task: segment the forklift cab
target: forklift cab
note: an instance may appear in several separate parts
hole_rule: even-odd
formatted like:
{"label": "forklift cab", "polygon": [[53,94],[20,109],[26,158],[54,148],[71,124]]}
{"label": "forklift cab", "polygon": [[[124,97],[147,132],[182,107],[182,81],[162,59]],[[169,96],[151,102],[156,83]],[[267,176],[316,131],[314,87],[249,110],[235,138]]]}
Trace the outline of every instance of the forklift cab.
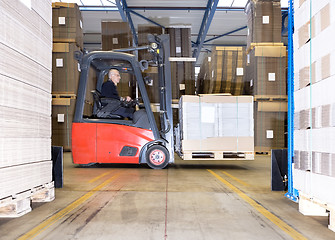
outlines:
{"label": "forklift cab", "polygon": [[[140,164],[145,163],[152,168],[163,168],[174,161],[173,138],[172,128],[171,87],[170,65],[168,60],[169,54],[169,39],[167,35],[151,36],[152,44],[146,47],[154,54],[158,68],[159,78],[160,106],[160,123],[162,130],[158,129],[151,107],[142,75],[141,70],[145,69],[146,65],[139,63],[134,55],[122,52],[136,49],[91,52],[85,55],[79,54],[77,58],[80,64],[81,72],[77,96],[75,114],[72,126],[72,155],[74,164],[88,165],[98,163],[123,163]],[[132,103],[124,103],[117,100],[105,98],[100,94],[102,85],[110,69],[118,69],[122,78],[127,78],[129,83],[137,86],[141,98]],[[134,107],[135,103],[137,107],[132,119],[127,119],[114,113],[118,107]],[[124,85],[121,93],[117,85],[120,96],[132,88]]]}

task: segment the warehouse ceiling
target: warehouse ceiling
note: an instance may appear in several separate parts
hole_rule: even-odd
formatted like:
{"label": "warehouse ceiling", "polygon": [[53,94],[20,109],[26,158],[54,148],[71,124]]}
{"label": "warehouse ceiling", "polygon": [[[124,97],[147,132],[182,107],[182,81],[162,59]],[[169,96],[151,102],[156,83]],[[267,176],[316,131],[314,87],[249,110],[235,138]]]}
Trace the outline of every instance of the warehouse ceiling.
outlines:
{"label": "warehouse ceiling", "polygon": [[[247,30],[246,28],[247,20],[244,10],[247,0],[191,0],[187,1],[175,0],[102,0],[66,0],[56,1],[52,0],[52,2],[60,2],[77,3],[82,13],[83,21],[84,45],[87,50],[97,50],[101,49],[101,21],[107,20],[112,21],[125,21],[132,22],[136,33],[137,24],[158,25],[164,27],[182,27],[186,26],[191,28],[191,37],[193,48],[193,57],[197,58],[197,65],[201,64],[204,54],[210,50],[212,46],[223,45],[230,45],[245,46]],[[286,9],[288,1],[282,1],[282,7]]]}

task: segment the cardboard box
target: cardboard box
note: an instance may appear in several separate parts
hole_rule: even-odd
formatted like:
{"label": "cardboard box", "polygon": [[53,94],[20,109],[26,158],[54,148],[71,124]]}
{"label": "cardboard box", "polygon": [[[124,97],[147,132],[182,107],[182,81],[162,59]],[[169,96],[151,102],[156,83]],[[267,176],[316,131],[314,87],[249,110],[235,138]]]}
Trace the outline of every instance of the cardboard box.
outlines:
{"label": "cardboard box", "polygon": [[74,53],[81,50],[75,43],[54,43],[53,46],[54,46],[52,56],[52,64],[53,68],[52,77],[53,78],[52,85],[52,93],[64,93],[68,92],[77,93],[78,85],[80,74],[80,67],[78,61],[74,57]]}
{"label": "cardboard box", "polygon": [[255,147],[266,149],[280,149],[287,147],[286,137],[287,139],[286,132],[287,113],[285,110],[288,102],[275,102],[259,101],[254,102],[255,124]]}
{"label": "cardboard box", "polygon": [[[250,87],[253,95],[287,95],[287,75],[286,71],[287,63],[286,55],[273,57],[268,57],[269,53],[263,56],[259,50],[256,56],[256,51],[261,47],[255,47],[249,52],[250,58],[250,63],[247,67],[247,82],[250,82]],[[274,46],[272,47],[268,47],[267,50],[278,47]],[[280,54],[283,51],[279,51]],[[273,51],[276,52],[276,50]]]}
{"label": "cardboard box", "polygon": [[211,55],[207,53],[205,56],[200,68],[200,70],[197,77],[196,90],[197,93],[200,94],[206,94],[210,93],[209,89],[210,87],[212,72],[210,69],[212,69],[212,66]]}
{"label": "cardboard box", "polygon": [[127,22],[107,21],[102,21],[101,23],[102,35],[102,50],[106,51],[115,49],[126,48],[133,46],[132,40],[132,36],[130,28],[128,23]]}
{"label": "cardboard box", "polygon": [[204,73],[200,74],[200,82],[203,77],[207,79],[202,81],[204,85],[203,87],[199,86],[200,91],[200,87],[203,89],[200,93],[208,93],[212,94],[219,93],[229,93],[233,95],[241,95],[245,93],[246,67],[246,57],[245,48],[241,47],[213,47],[211,56],[206,58],[203,66],[201,71],[207,71]]}
{"label": "cardboard box", "polygon": [[[195,75],[194,64],[191,62],[170,62],[171,68],[172,99],[179,99],[184,94],[191,95],[195,94]],[[192,57],[191,44],[191,26],[173,26],[166,28],[166,32],[170,37],[170,57]]]}
{"label": "cardboard box", "polygon": [[71,43],[69,42],[76,43],[82,50],[83,46],[83,22],[82,18],[81,13],[77,4],[57,3],[53,3],[52,15],[53,39],[54,42],[66,42]]}
{"label": "cardboard box", "polygon": [[248,25],[247,46],[248,49],[251,45],[251,43],[268,42],[281,42],[281,31],[282,25],[281,6],[279,0],[274,1],[256,0],[249,0],[246,5],[245,10],[245,14],[246,12],[248,20],[247,27]]}

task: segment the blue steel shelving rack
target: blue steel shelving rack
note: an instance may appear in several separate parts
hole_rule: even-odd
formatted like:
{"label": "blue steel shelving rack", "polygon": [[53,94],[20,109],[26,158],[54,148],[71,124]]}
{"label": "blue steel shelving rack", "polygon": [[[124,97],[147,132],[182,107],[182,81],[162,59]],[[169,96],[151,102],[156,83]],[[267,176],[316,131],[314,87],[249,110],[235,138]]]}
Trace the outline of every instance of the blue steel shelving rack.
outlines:
{"label": "blue steel shelving rack", "polygon": [[297,202],[299,194],[297,190],[293,186],[293,174],[292,176],[293,171],[292,166],[294,154],[294,64],[293,55],[294,51],[293,46],[294,21],[294,0],[289,0],[288,17],[288,192],[284,195],[291,200]]}

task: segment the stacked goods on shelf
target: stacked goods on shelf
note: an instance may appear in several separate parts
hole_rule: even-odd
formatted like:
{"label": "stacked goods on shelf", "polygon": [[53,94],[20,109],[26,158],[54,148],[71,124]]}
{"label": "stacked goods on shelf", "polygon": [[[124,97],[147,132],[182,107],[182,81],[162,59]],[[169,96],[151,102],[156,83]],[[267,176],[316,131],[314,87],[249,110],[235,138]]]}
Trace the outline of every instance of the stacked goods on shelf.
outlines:
{"label": "stacked goods on shelf", "polygon": [[262,99],[256,99],[254,103],[255,137],[255,152],[268,152],[272,149],[280,149],[285,148],[287,144],[286,140],[287,136],[286,134],[287,110],[287,99],[285,100],[281,98],[279,99],[274,99],[264,98]]}
{"label": "stacked goods on shelf", "polygon": [[200,67],[200,70],[197,77],[196,88],[196,93],[201,94],[209,93],[209,83],[211,79],[210,76],[211,76],[209,70],[210,68],[211,70],[211,57],[209,53],[208,53],[206,54],[205,54],[204,58]]}
{"label": "stacked goods on shelf", "polygon": [[202,69],[206,69],[206,73],[197,78],[202,81],[202,92],[198,92],[200,93],[212,94],[219,93],[229,93],[232,95],[242,95],[244,92],[245,71],[246,59],[245,49],[242,47],[213,47],[211,57],[207,57],[204,62]]}
{"label": "stacked goods on shelf", "polygon": [[0,195],[0,217],[16,217],[31,211],[30,202],[34,195],[34,191],[39,187],[49,186],[49,198],[43,201],[51,201],[54,197],[52,183],[51,136],[51,68],[52,34],[51,1],[32,1],[30,6],[26,6],[22,1],[0,0],[0,7],[1,11],[0,18],[2,25],[0,29],[0,93],[0,123],[0,149]]}
{"label": "stacked goods on shelf", "polygon": [[335,35],[335,20],[330,13],[335,11],[335,2],[328,0],[326,1],[299,1],[295,2],[294,64],[295,75],[294,96],[295,103],[294,128],[294,162],[293,185],[299,192],[299,210],[306,215],[327,215],[326,210],[330,212],[330,218],[329,228],[335,232],[335,219],[334,217],[335,195],[332,190],[335,186],[335,137],[335,105],[334,90],[335,72],[331,65],[334,59],[335,53],[335,47],[330,40]]}
{"label": "stacked goods on shelf", "polygon": [[287,76],[286,71],[287,66],[286,51],[286,47],[281,43],[275,43],[270,45],[266,44],[254,44],[247,57],[248,58],[247,75],[247,81],[250,86],[251,92],[254,96],[265,95],[287,95],[286,84],[286,80]]}
{"label": "stacked goods on shelf", "polygon": [[243,159],[253,159],[254,145],[253,96],[237,96],[209,95],[195,96],[185,95],[181,97],[179,105],[180,111],[179,118],[181,137],[180,141],[182,151],[184,155],[184,160],[191,160],[193,155],[202,154],[214,155],[208,159],[217,160],[229,160],[224,158],[228,153],[231,155],[245,154]]}
{"label": "stacked goods on shelf", "polygon": [[248,19],[247,54],[246,81],[245,92],[253,95],[255,101],[254,106],[255,118],[255,152],[269,152],[273,149],[280,149],[286,147],[286,137],[285,133],[287,114],[287,92],[286,88],[287,82],[287,75],[286,71],[287,67],[286,48],[281,41],[281,30],[282,26],[281,7],[279,0],[249,0],[245,8]]}
{"label": "stacked goods on shelf", "polygon": [[[133,46],[133,41],[131,31],[128,22],[106,21],[101,21],[102,37],[102,51],[109,51],[115,49],[128,48]],[[122,97],[128,96],[135,97],[135,88],[136,84],[133,76],[129,74],[121,73],[121,80],[117,87],[119,95]]]}
{"label": "stacked goods on shelf", "polygon": [[[146,70],[144,71],[143,76],[147,78],[147,82],[146,87],[149,99],[151,103],[159,103],[159,86],[158,71],[157,67],[153,66],[151,66]],[[147,40],[148,34],[155,34],[159,35],[162,34],[163,30],[161,27],[155,26],[142,25],[138,25],[138,45],[141,46],[149,45],[148,38]],[[142,50],[138,51],[138,57],[139,61],[143,60],[147,60],[149,61],[153,59],[153,58],[152,54],[147,51],[149,50]]]}
{"label": "stacked goods on shelf", "polygon": [[67,3],[57,2],[52,4],[52,18],[53,38],[53,42],[68,43],[74,43],[82,49],[83,47],[83,29],[82,31],[83,25],[82,20],[81,13],[77,4],[73,3]]}
{"label": "stacked goods on shelf", "polygon": [[131,31],[128,23],[126,22],[110,21],[102,21],[101,23],[102,37],[102,50],[105,51],[114,50],[112,49],[128,48],[133,45]]}
{"label": "stacked goods on shelf", "polygon": [[74,112],[75,104],[80,73],[80,67],[77,61],[74,57],[75,51],[80,51],[83,47],[82,17],[79,8],[77,4],[63,3],[52,3],[52,10],[53,41],[52,60],[52,92],[53,96],[52,107],[52,145],[63,146],[65,150],[71,150],[71,129]]}
{"label": "stacked goods on shelf", "polygon": [[[195,73],[194,66],[193,62],[185,61],[177,61],[175,62],[170,62],[171,66],[172,97],[174,99],[179,99],[183,94],[191,95],[195,95]],[[170,57],[185,57],[192,58],[191,43],[191,28],[187,26],[177,26],[165,29],[170,36]]]}
{"label": "stacked goods on shelf", "polygon": [[247,34],[247,48],[250,48],[252,43],[273,42],[281,42],[282,17],[281,10],[281,5],[280,0],[249,0],[245,8],[245,12],[247,15],[248,20],[247,27],[248,27]]}
{"label": "stacked goods on shelf", "polygon": [[[170,61],[171,71],[172,100],[178,101],[182,95],[195,95],[195,71],[193,62],[185,61]],[[174,26],[166,29],[166,33],[170,35],[170,57],[181,57],[188,58],[192,57],[191,44],[191,28],[188,26]],[[173,122],[177,123],[179,118],[178,116],[179,112],[178,109],[173,109]]]}
{"label": "stacked goods on shelf", "polygon": [[250,59],[250,63],[247,67],[247,75],[254,98],[255,102],[255,152],[268,152],[272,149],[280,149],[286,147],[286,137],[287,103],[286,78],[286,47],[279,43],[275,46],[264,46],[257,44],[249,53],[248,59]]}

